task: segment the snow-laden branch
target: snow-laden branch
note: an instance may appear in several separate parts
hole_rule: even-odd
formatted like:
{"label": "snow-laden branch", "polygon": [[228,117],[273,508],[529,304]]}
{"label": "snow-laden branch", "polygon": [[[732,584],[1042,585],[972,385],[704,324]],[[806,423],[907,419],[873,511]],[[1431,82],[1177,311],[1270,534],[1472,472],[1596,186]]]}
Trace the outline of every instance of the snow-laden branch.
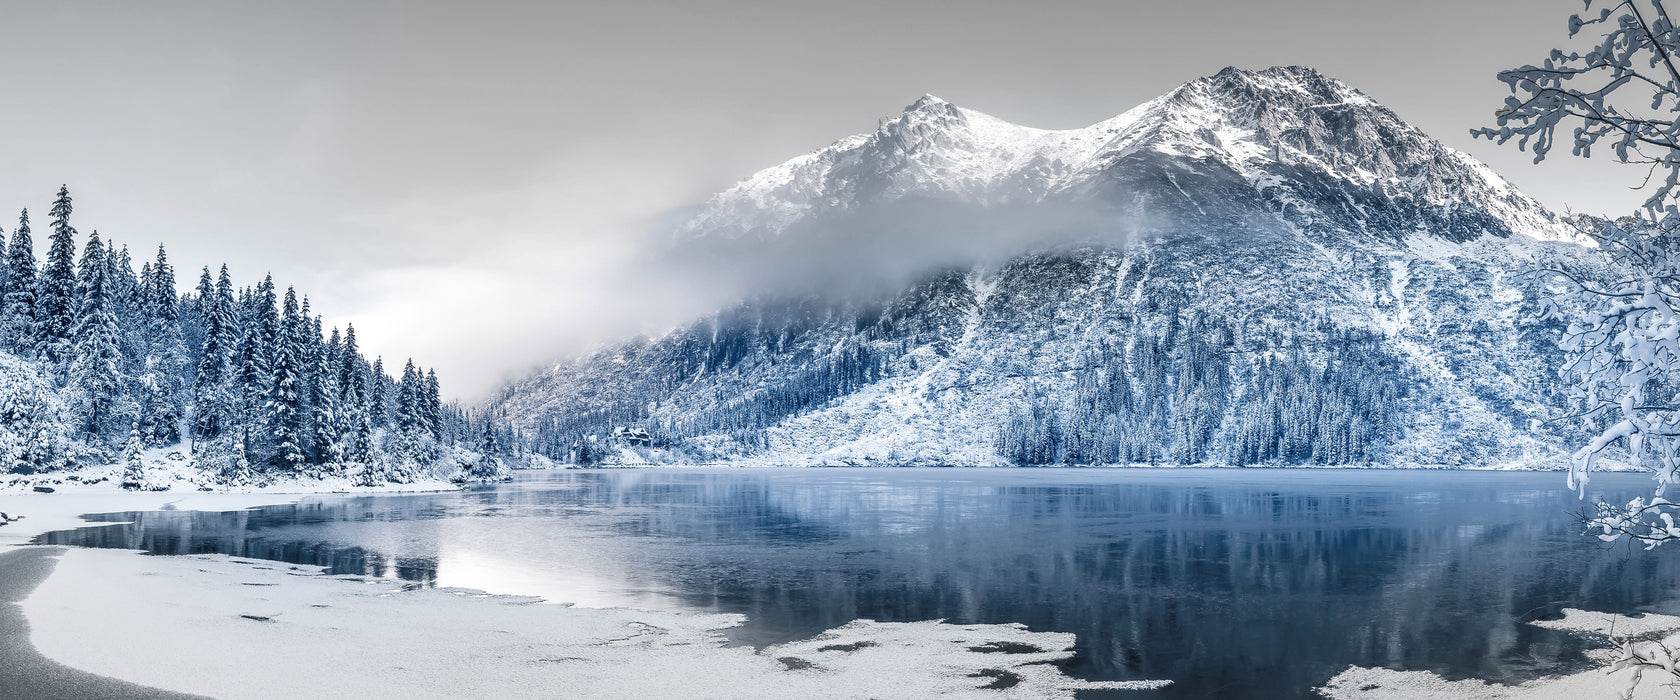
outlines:
{"label": "snow-laden branch", "polygon": [[1648,163],[1663,176],[1644,205],[1647,217],[1674,226],[1680,220],[1680,121],[1673,117],[1680,112],[1680,75],[1676,55],[1680,53],[1680,34],[1661,0],[1623,0],[1614,3],[1585,0],[1586,14],[1571,15],[1568,23],[1571,38],[1590,28],[1604,31],[1597,44],[1584,52],[1554,49],[1540,66],[1528,65],[1501,72],[1498,78],[1509,86],[1512,94],[1496,114],[1496,127],[1473,130],[1471,134],[1503,143],[1516,139],[1519,148],[1533,150],[1535,163],[1545,159],[1559,139],[1559,128],[1566,128],[1574,156],[1589,157],[1594,146],[1606,142],[1621,162]]}
{"label": "snow-laden branch", "polygon": [[1590,275],[1559,269],[1541,270],[1568,290],[1549,301],[1548,314],[1568,307],[1574,319],[1565,332],[1560,346],[1570,355],[1560,374],[1571,387],[1572,414],[1592,436],[1572,457],[1568,485],[1584,497],[1592,474],[1600,459],[1614,448],[1623,451],[1632,462],[1653,472],[1658,486],[1652,499],[1638,498],[1624,506],[1600,503],[1585,522],[1600,538],[1611,542],[1627,536],[1651,549],[1680,537],[1673,513],[1680,505],[1662,497],[1669,485],[1680,481],[1680,235],[1676,228],[1641,217],[1630,217],[1614,222],[1577,221],[1583,234],[1595,240],[1608,256],[1619,280],[1595,283]]}
{"label": "snow-laden branch", "polygon": [[[1656,493],[1619,506],[1600,501],[1581,518],[1589,530],[1608,543],[1627,538],[1652,549],[1680,538],[1679,505],[1663,497],[1670,484],[1680,481],[1680,243],[1680,58],[1680,33],[1662,0],[1583,0],[1586,12],[1569,17],[1569,36],[1588,30],[1604,32],[1585,53],[1555,49],[1541,66],[1529,65],[1499,73],[1512,92],[1496,115],[1498,127],[1473,130],[1472,135],[1533,150],[1535,163],[1545,159],[1565,128],[1575,156],[1590,157],[1593,146],[1607,142],[1620,162],[1648,165],[1645,187],[1654,185],[1639,214],[1612,222],[1577,221],[1583,233],[1596,241],[1613,267],[1608,283],[1562,269],[1540,272],[1570,290],[1547,301],[1544,314],[1555,317],[1565,306],[1576,313],[1561,341],[1570,358],[1559,374],[1571,387],[1574,415],[1592,437],[1572,457],[1568,483],[1584,499],[1593,470],[1608,451],[1622,449],[1630,461],[1655,473]],[[1646,669],[1680,680],[1680,651],[1655,641],[1611,636],[1622,652],[1610,670],[1633,669],[1632,682],[1622,697],[1631,698]]]}

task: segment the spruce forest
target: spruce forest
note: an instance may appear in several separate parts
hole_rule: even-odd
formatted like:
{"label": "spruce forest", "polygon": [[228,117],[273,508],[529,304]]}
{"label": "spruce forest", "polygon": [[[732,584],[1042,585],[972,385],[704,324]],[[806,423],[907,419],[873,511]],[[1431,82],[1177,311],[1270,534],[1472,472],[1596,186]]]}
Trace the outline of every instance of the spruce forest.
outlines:
{"label": "spruce forest", "polygon": [[[1014,389],[1011,403],[975,409],[994,455],[1014,465],[1097,464],[1363,465],[1381,463],[1404,431],[1407,370],[1376,334],[1317,318],[1279,334],[1228,323],[1218,316],[1168,305],[1147,309],[1105,325],[1100,339],[1080,343],[1044,368],[1007,360],[962,368],[921,393],[935,401],[1002,386]],[[615,445],[598,440],[621,426],[638,426],[648,435],[641,459],[701,462],[776,453],[774,434],[785,422],[835,407],[859,391],[891,385],[955,354],[967,313],[979,313],[961,274],[942,273],[882,306],[765,299],[733,308],[661,338],[602,353],[596,363],[626,370],[586,375],[589,401],[577,401],[530,430],[532,449],[557,461],[587,464],[619,458]],[[1089,277],[1078,257],[1048,256],[1008,267],[1001,285],[1008,293],[1054,277],[1046,268],[1077,268],[1073,280]],[[1030,331],[1012,325],[1026,313],[1008,295],[994,318],[1001,338],[1025,338]]]}
{"label": "spruce forest", "polygon": [[[215,273],[204,266],[194,289],[181,293],[164,245],[136,271],[128,248],[91,231],[77,255],[72,196],[62,186],[49,212],[50,241],[44,262],[37,263],[29,213],[25,209],[11,232],[0,231],[5,256],[0,283],[0,471],[25,474],[114,461],[117,455],[136,465],[140,451],[182,444],[195,466],[224,484],[259,484],[281,477],[343,476],[359,484],[402,483],[438,474],[459,479],[497,479],[517,452],[515,435],[440,398],[438,375],[407,361],[395,378],[380,357],[370,361],[360,352],[354,325],[324,330],[307,297],[288,287],[281,291],[270,276],[254,286],[237,286],[225,264]],[[124,477],[129,488],[145,488],[144,478],[136,474]]]}

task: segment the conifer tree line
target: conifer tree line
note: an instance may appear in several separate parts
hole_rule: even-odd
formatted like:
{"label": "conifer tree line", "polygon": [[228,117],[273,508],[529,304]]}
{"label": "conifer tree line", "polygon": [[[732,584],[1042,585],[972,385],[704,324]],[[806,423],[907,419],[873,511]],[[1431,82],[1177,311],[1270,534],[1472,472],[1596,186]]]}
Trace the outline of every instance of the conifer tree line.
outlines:
{"label": "conifer tree line", "polygon": [[793,342],[793,337],[809,330],[804,319],[787,315],[787,309],[777,309],[763,316],[742,314],[740,309],[730,309],[714,320],[698,323],[684,331],[684,338],[658,366],[660,374],[648,394],[632,389],[629,396],[598,409],[539,421],[530,442],[530,450],[555,460],[587,464],[609,452],[601,440],[618,426],[644,427],[656,447],[679,447],[682,440],[705,435],[726,435],[746,449],[765,449],[765,429],[827,404],[888,376],[890,363],[908,350],[909,340],[884,341],[868,327],[855,338],[779,380],[725,398],[711,410],[655,420],[648,411],[673,389],[703,374],[726,371],[747,360],[759,360]]}
{"label": "conifer tree line", "polygon": [[662,435],[728,434],[751,446],[762,446],[762,429],[826,404],[887,376],[888,363],[894,355],[872,348],[866,343],[849,343],[782,383],[763,388],[730,401],[720,410],[658,423],[655,428]]}
{"label": "conifer tree line", "polygon": [[[72,197],[62,186],[50,210],[46,259],[37,265],[30,215],[25,209],[12,232],[0,231],[5,264],[0,269],[0,350],[31,366],[61,399],[70,428],[61,434],[43,424],[14,439],[0,471],[34,471],[94,460],[109,461],[119,448],[131,461],[138,446],[160,446],[187,441],[200,464],[233,475],[354,471],[369,481],[404,480],[421,466],[443,459],[452,446],[501,450],[518,442],[506,429],[441,401],[437,373],[408,361],[394,378],[379,357],[370,362],[360,351],[354,325],[324,331],[321,319],[292,287],[280,290],[269,275],[255,286],[237,287],[225,263],[215,272],[203,267],[195,288],[181,292],[163,244],[136,271],[129,250],[90,231],[77,257]],[[66,438],[67,444],[48,450],[37,444]]]}
{"label": "conifer tree line", "polygon": [[1369,331],[1324,327],[1323,353],[1310,353],[1296,337],[1272,347],[1248,348],[1238,346],[1229,327],[1219,319],[1198,315],[1187,329],[1172,314],[1160,333],[1139,328],[1129,344],[1105,343],[1088,352],[1070,398],[1036,394],[1000,428],[994,443],[1000,455],[1019,464],[1107,464],[1352,465],[1379,462],[1384,448],[1400,436],[1401,400],[1406,392],[1400,359],[1383,349],[1381,337]]}
{"label": "conifer tree line", "polygon": [[[1160,308],[1116,325],[1067,366],[1043,366],[992,381],[1019,382],[1025,398],[1017,408],[1004,411],[992,437],[995,453],[1016,464],[1120,464],[1339,465],[1379,463],[1401,435],[1407,379],[1402,360],[1389,351],[1381,335],[1319,319],[1281,336],[1252,336],[1216,313]],[[536,426],[532,448],[556,460],[587,463],[613,452],[605,438],[620,425],[646,429],[653,446],[684,451],[695,438],[711,444],[716,436],[748,454],[769,449],[767,430],[791,418],[820,408],[898,372],[917,372],[913,347],[940,341],[940,324],[890,323],[861,309],[838,309],[828,314],[771,307],[750,315],[736,308],[682,330],[628,363],[648,373],[603,383],[604,400],[591,409],[552,417]],[[733,370],[746,362],[753,379],[737,390],[723,384],[711,399],[680,410],[658,410],[681,386]],[[840,328],[841,341],[813,358],[796,337],[821,325],[813,317]]]}

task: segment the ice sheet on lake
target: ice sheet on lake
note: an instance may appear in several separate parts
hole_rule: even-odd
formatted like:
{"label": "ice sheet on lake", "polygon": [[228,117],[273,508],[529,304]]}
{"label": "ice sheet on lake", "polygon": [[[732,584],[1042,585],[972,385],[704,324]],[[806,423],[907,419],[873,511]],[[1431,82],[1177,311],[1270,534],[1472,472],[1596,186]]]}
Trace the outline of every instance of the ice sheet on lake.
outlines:
{"label": "ice sheet on lake", "polygon": [[[1350,667],[1327,682],[1318,692],[1330,700],[1579,700],[1583,698],[1620,698],[1631,685],[1633,670],[1625,669],[1612,673],[1596,670],[1564,676],[1536,680],[1513,686],[1498,685],[1475,679],[1448,680],[1428,671],[1405,671],[1383,668]],[[1667,640],[1672,647],[1675,633],[1680,632],[1680,617],[1650,614],[1635,617],[1565,608],[1563,619],[1532,622],[1535,626],[1606,637],[1606,648],[1588,655],[1607,668],[1614,656],[1608,637],[1653,641]],[[1632,700],[1650,700],[1675,697],[1672,689],[1659,674],[1649,674],[1632,695]]]}
{"label": "ice sheet on lake", "polygon": [[375,698],[451,697],[732,698],[775,697],[842,698],[1072,698],[1079,689],[1161,687],[1165,682],[1088,683],[1066,676],[1052,662],[1072,657],[1073,635],[1029,631],[1019,626],[854,622],[810,640],[764,649],[726,646],[725,631],[743,620],[739,615],[671,613],[540,604],[536,599],[492,596],[461,589],[414,589],[389,581],[320,575],[320,569],[215,556],[151,557],[118,550],[68,550],[52,575],[23,605],[36,646],[48,657],[79,669],[167,689],[227,698],[315,696],[328,690],[333,696]]}
{"label": "ice sheet on lake", "polygon": [[[808,640],[765,648],[762,654],[779,659],[790,670],[822,677],[835,688],[876,688],[882,679],[916,678],[927,684],[925,694],[957,697],[976,690],[1017,690],[1007,697],[1055,698],[1072,696],[1074,691],[1102,689],[1151,690],[1170,685],[1167,680],[1092,682],[1069,678],[1054,664],[1072,657],[1075,634],[1029,631],[1022,625],[952,625],[940,621],[893,623],[858,620]],[[859,694],[877,698],[881,689]]]}

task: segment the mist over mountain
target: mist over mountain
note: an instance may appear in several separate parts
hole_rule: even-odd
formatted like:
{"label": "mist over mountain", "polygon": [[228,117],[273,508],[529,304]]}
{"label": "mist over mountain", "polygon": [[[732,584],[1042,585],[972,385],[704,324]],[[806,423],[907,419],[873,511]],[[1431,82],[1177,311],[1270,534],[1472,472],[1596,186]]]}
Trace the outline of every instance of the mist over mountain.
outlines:
{"label": "mist over mountain", "polygon": [[[1555,346],[1524,272],[1540,261],[1586,267],[1596,264],[1569,224],[1480,163],[1422,134],[1365,94],[1306,67],[1225,69],[1089,128],[1062,131],[1032,130],[926,95],[878,128],[758,173],[714,197],[677,228],[648,265],[682,284],[705,287],[723,309],[657,338],[633,339],[551,367],[507,387],[488,407],[533,432],[560,458],[674,461],[744,459],[783,463],[1135,463],[1468,465],[1542,461],[1556,455],[1559,437],[1543,427],[1561,412]],[[648,440],[612,440],[619,428],[646,430]]]}

